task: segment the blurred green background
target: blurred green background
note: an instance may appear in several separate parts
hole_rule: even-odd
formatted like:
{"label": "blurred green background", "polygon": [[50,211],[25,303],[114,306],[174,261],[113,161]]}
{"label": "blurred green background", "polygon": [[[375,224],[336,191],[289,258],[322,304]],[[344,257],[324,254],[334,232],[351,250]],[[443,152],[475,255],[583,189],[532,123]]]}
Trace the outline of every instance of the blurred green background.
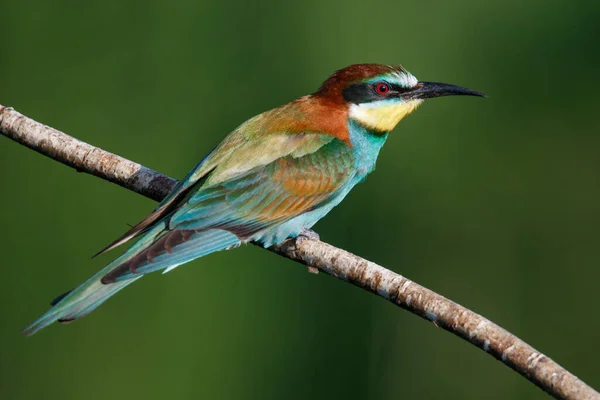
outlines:
{"label": "blurred green background", "polygon": [[[253,115],[313,91],[332,71],[355,62],[401,63],[419,78],[463,85],[489,94],[489,99],[449,98],[429,101],[392,132],[378,164],[378,170],[316,228],[324,240],[388,267],[488,317],[532,344],[596,388],[600,387],[598,364],[600,251],[600,143],[598,111],[600,82],[600,3],[580,1],[370,1],[301,2],[83,1],[37,1],[1,2],[0,102],[48,125],[174,177],[180,177],[236,126]],[[0,399],[333,399],[397,398],[544,399],[543,392],[477,348],[368,293],[324,275],[309,275],[304,267],[251,246],[206,257],[165,276],[153,275],[127,289],[87,318],[66,327],[54,326],[29,339],[18,331],[43,312],[52,298],[88,277],[116,253],[90,261],[90,256],[148,213],[154,202],[91,176],[81,174],[0,137],[2,276],[0,280]]]}

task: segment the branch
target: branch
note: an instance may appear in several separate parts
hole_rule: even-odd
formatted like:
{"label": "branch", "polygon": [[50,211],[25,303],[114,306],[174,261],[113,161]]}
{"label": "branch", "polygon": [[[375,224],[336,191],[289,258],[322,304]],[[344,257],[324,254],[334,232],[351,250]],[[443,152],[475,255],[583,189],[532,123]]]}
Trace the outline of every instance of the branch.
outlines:
{"label": "branch", "polygon": [[[268,249],[282,256],[308,266],[369,291],[405,309],[462,338],[493,356],[554,397],[562,399],[600,399],[600,394],[549,358],[499,326],[468,309],[386,268],[313,238],[290,240]],[[91,174],[158,201],[165,197],[177,181],[141,165],[78,140],[59,131],[39,123],[9,108],[0,105],[0,132],[15,141],[79,171]]]}

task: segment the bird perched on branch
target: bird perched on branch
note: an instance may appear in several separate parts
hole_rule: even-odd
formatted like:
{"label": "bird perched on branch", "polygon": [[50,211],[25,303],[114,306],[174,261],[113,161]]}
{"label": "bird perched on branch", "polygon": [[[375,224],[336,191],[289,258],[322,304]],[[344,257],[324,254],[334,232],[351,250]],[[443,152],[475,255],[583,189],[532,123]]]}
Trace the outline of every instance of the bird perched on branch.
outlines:
{"label": "bird perched on branch", "polygon": [[152,213],[99,253],[104,253],[134,238],[139,238],[127,251],[79,286],[55,299],[50,310],[22,331],[28,336],[54,322],[69,322],[87,315],[115,293],[148,273],[160,270],[167,272],[182,264],[214,252],[233,248],[250,241],[258,242],[267,247],[301,235],[343,200],[350,190],[373,170],[380,150],[397,123],[417,108],[426,98],[455,95],[485,96],[480,93],[454,85],[419,81],[402,67],[376,64],[357,64],[341,69],[329,77],[316,92],[251,118],[232,132],[183,179]]}

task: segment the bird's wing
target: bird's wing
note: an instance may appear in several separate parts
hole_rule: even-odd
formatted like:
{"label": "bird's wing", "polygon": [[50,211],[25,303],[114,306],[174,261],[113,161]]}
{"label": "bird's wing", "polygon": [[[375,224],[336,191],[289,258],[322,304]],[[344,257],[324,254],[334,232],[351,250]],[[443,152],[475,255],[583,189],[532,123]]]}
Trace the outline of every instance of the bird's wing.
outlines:
{"label": "bird's wing", "polygon": [[186,177],[179,182],[153,212],[95,255],[99,255],[109,251],[145,232],[184,203],[189,196],[203,186],[235,179],[256,168],[267,165],[276,160],[289,155],[296,158],[313,152],[335,139],[329,134],[322,134],[305,123],[298,125],[298,121],[311,122],[302,110],[300,102],[293,102],[257,116],[247,121],[231,133],[210,153],[190,171]]}
{"label": "bird's wing", "polygon": [[185,198],[187,194],[195,188],[193,187],[200,186],[203,182],[203,176],[195,177],[193,176],[202,166],[206,158],[191,170],[186,177],[177,183],[171,191],[154,210],[154,211],[142,220],[97,253],[93,257],[103,254],[125,243],[135,237],[146,232],[155,224],[175,209],[178,203]]}
{"label": "bird's wing", "polygon": [[[316,208],[329,199],[352,177],[354,160],[351,148],[341,141],[334,139],[326,141],[315,151],[307,153],[299,148],[289,154],[231,177],[223,171],[224,179],[218,179],[218,167],[208,174],[200,188],[187,196],[170,215],[161,220],[165,227],[149,244],[105,275],[102,282],[113,282],[181,264],[213,251],[237,245],[250,239],[256,234]],[[315,134],[305,136],[314,141],[324,142],[322,138]],[[212,251],[205,251],[209,246]]]}
{"label": "bird's wing", "polygon": [[[299,155],[292,153],[244,173],[224,179],[218,179],[211,174],[201,189],[187,198],[185,204],[174,212],[169,220],[169,228],[174,229],[204,229],[217,226],[223,228],[230,226],[238,236],[244,238],[275,223],[283,221],[312,209],[342,187],[352,175],[354,159],[350,147],[338,140],[334,139],[321,146],[315,151]],[[320,135],[310,135],[315,140],[321,140]]]}

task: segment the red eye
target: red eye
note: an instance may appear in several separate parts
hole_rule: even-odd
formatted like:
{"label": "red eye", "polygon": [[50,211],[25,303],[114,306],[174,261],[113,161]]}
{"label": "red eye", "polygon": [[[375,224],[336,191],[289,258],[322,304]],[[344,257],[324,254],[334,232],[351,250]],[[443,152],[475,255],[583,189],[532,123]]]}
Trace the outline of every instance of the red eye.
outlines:
{"label": "red eye", "polygon": [[380,95],[384,95],[389,92],[389,87],[387,84],[383,83],[380,83],[376,85],[376,92]]}

